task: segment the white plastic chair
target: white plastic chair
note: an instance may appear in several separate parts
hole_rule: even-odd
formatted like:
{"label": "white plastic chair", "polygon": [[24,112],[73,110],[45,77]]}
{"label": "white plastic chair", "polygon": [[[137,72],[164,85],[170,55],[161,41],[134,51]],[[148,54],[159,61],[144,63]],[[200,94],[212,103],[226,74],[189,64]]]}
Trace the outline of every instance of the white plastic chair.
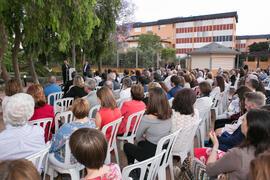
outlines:
{"label": "white plastic chair", "polygon": [[62,98],[64,99],[59,99],[55,101],[54,102],[54,113],[57,114],[58,112],[62,112],[67,111],[69,106],[71,106],[74,100],[74,98]]}
{"label": "white plastic chair", "polygon": [[[54,92],[56,93],[52,93],[48,95],[48,104],[50,105],[54,105],[54,102],[57,100],[62,98],[64,94],[64,92]],[[52,98],[53,100],[54,101],[51,100]]]}
{"label": "white plastic chair", "polygon": [[164,146],[168,146],[166,147],[166,151],[162,159],[162,161],[159,167],[158,174],[158,179],[161,180],[165,180],[166,178],[166,167],[169,166],[171,180],[174,180],[173,166],[172,151],[173,149],[178,136],[181,129],[178,129],[178,130],[172,133],[171,134],[160,139],[158,143],[155,155],[156,155],[160,154],[163,150]]}
{"label": "white plastic chair", "polygon": [[96,105],[92,107],[89,112],[88,117],[91,118],[95,118],[95,116],[97,112],[100,108],[102,106],[98,105]]}
{"label": "white plastic chair", "polygon": [[49,123],[49,127],[47,137],[49,138],[51,130],[52,122],[53,122],[53,118],[46,118],[42,119],[39,119],[31,121],[28,121],[28,124],[33,125],[37,125],[42,127],[45,133],[45,130],[47,126],[48,122]]}
{"label": "white plastic chair", "polygon": [[120,109],[122,108],[124,102],[132,100],[132,98],[131,97],[127,98],[120,99],[122,98],[120,97],[121,98],[117,100],[117,104]]}
{"label": "white plastic chair", "polygon": [[172,155],[175,156],[177,156],[181,158],[181,162],[182,164],[184,160],[187,156],[188,152],[190,152],[193,154],[194,139],[195,135],[196,132],[200,123],[200,120],[198,120],[193,124],[188,126],[182,129],[179,134],[174,147],[172,151]]}
{"label": "white plastic chair", "polygon": [[26,159],[32,162],[33,164],[40,173],[42,173],[42,168],[44,173],[43,180],[45,180],[45,175],[47,170],[48,154],[49,150],[51,146],[51,143],[50,142],[46,144],[46,148],[42,150],[41,151],[31,155],[25,158]]}
{"label": "white plastic chair", "polygon": [[52,153],[49,154],[48,169],[47,173],[50,177],[50,180],[54,180],[54,177],[56,177],[58,172],[62,174],[68,174],[71,176],[71,180],[78,180],[80,179],[80,175],[79,172],[85,168],[84,166],[79,163],[71,164],[70,161],[71,157],[71,153],[69,144],[69,140],[67,140],[65,144],[65,158],[63,163],[55,159],[54,154]]}
{"label": "white plastic chair", "polygon": [[59,126],[59,122],[61,122],[61,124],[68,123],[70,123],[74,121],[74,116],[72,112],[73,111],[64,111],[66,112],[61,112],[56,115],[55,120],[55,132],[57,132],[60,127]]}
{"label": "white plastic chair", "polygon": [[173,103],[174,98],[175,97],[173,97],[169,99],[169,104],[171,108]]}
{"label": "white plastic chair", "polygon": [[144,95],[145,98],[148,97],[149,93],[147,92],[145,92]]}
{"label": "white plastic chair", "polygon": [[167,150],[163,150],[162,152],[158,154],[153,157],[143,161],[124,167],[122,171],[122,178],[125,180],[132,180],[132,178],[128,175],[134,170],[140,170],[140,175],[139,180],[144,180],[147,172],[148,172],[146,180],[155,180],[158,173],[159,167],[161,160],[164,155],[166,151]]}
{"label": "white plastic chair", "polygon": [[[142,118],[144,114],[145,110],[131,114],[128,118],[126,126],[126,132],[122,135],[124,136],[120,136],[116,138],[119,140],[120,140],[120,146],[123,151],[124,140],[128,141],[130,143],[134,144],[134,139],[136,136],[137,131],[140,124]],[[135,121],[133,126],[131,130],[130,128],[132,120],[133,121]],[[130,136],[129,134],[128,136],[129,132],[131,132]]]}
{"label": "white plastic chair", "polygon": [[123,117],[120,118],[104,126],[102,129],[103,134],[106,136],[106,133],[108,129],[111,129],[111,134],[110,138],[108,142],[108,147],[107,154],[105,162],[107,163],[111,163],[111,151],[113,151],[113,149],[116,157],[116,159],[118,164],[119,164],[118,149],[117,151],[116,137],[118,130],[119,127]]}

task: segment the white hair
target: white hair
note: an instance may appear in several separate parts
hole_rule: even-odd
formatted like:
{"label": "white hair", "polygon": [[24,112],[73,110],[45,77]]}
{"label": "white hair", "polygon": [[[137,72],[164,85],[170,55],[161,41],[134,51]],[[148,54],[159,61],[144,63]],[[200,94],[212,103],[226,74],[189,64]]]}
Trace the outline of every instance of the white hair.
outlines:
{"label": "white hair", "polygon": [[108,78],[111,80],[115,80],[116,78],[116,74],[113,72],[112,72],[108,74]]}
{"label": "white hair", "polygon": [[32,117],[34,113],[34,109],[35,103],[33,98],[31,95],[24,93],[19,93],[9,97],[8,101],[5,106],[3,110],[3,119],[5,124],[9,124],[13,126],[22,126],[26,124],[28,120]]}

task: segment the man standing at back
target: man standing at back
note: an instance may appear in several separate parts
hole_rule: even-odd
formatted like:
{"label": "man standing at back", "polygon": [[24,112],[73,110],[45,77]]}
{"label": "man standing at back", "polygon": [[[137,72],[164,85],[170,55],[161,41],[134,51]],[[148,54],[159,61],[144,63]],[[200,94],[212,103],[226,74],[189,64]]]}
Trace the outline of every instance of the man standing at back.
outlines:
{"label": "man standing at back", "polygon": [[[52,75],[50,76],[49,76],[48,80],[48,84],[43,90],[46,97],[47,99],[49,95],[56,92],[61,92],[61,87],[55,84],[56,82],[56,77]],[[54,101],[53,103],[53,98],[51,98],[50,105],[53,105]]]}
{"label": "man standing at back", "polygon": [[83,74],[84,76],[88,76],[90,69],[90,64],[89,66],[88,61],[86,61],[83,67]]}
{"label": "man standing at back", "polygon": [[68,78],[68,72],[69,68],[67,60],[65,60],[63,65],[62,66],[62,72],[63,80],[63,84],[65,84]]}

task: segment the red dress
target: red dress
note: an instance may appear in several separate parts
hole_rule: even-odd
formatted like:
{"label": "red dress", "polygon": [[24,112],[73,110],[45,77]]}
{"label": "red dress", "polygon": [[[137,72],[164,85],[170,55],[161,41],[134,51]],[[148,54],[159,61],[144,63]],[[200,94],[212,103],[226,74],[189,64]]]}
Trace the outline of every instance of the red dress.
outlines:
{"label": "red dress", "polygon": [[45,138],[45,142],[49,141],[52,137],[52,128],[54,128],[55,124],[55,119],[53,106],[47,104],[42,107],[38,108],[34,110],[34,114],[33,115],[29,121],[40,119],[47,118],[53,118],[53,120],[50,133],[49,137],[48,138],[49,125],[48,123],[44,133]]}
{"label": "red dress", "polygon": [[[140,111],[145,110],[146,107],[143,101],[131,100],[132,101],[124,102],[122,107],[121,109],[121,113],[123,117],[122,121],[119,127],[118,133],[116,134],[122,134],[126,132],[126,127],[128,119],[128,118],[130,115]],[[130,130],[130,132],[133,127],[134,126],[136,117],[135,116],[131,122]]]}
{"label": "red dress", "polygon": [[[111,108],[103,108],[98,111],[99,115],[100,113],[101,119],[101,126],[100,130],[101,129],[106,125],[120,118],[121,118],[121,112],[119,108],[115,108],[113,111]],[[111,136],[111,128],[109,128],[106,133],[107,142],[108,140],[109,142],[109,140]]]}
{"label": "red dress", "polygon": [[113,163],[108,165],[110,167],[109,171],[102,175],[102,176],[94,178],[88,179],[81,179],[84,180],[122,180],[121,171],[118,165]]}

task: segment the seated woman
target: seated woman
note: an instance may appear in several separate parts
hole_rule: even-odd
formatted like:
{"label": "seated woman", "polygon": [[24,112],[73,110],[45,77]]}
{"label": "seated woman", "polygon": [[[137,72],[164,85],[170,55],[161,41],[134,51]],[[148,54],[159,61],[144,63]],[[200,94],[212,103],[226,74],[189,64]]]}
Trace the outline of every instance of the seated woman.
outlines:
{"label": "seated woman", "polygon": [[3,100],[2,104],[3,110],[4,108],[4,107],[7,102],[9,97],[15,94],[23,92],[22,91],[20,87],[20,83],[19,80],[15,79],[10,79],[10,81],[9,79],[5,85],[5,95],[6,95]]}
{"label": "seated woman", "polygon": [[262,153],[256,157],[256,158],[251,161],[250,166],[250,174],[249,179],[252,180],[268,180],[270,176],[270,153],[269,151],[265,151],[267,152]]}
{"label": "seated woman", "polygon": [[104,163],[106,158],[107,152],[107,144],[106,139],[102,132],[98,130],[89,128],[81,128],[73,133],[70,138],[70,142],[69,144],[71,148],[71,152],[79,163],[80,163],[86,167],[87,175],[83,180],[122,180],[121,171],[118,165],[113,163],[106,165]]}
{"label": "seated woman", "polygon": [[[190,125],[194,124],[199,121],[199,114],[198,110],[193,107],[194,104],[196,100],[196,96],[194,91],[192,89],[188,88],[184,88],[179,91],[178,92],[175,96],[172,107],[172,121],[171,132],[175,132],[176,131],[180,128],[184,128]],[[180,148],[178,144],[180,143],[178,139],[177,140],[173,151],[178,151],[176,150]]]}
{"label": "seated woman", "polygon": [[225,84],[224,79],[222,76],[216,76],[215,81],[214,79],[215,84],[215,88],[214,86],[211,93],[210,94],[210,95],[212,98],[213,99],[214,99],[216,94],[223,92],[224,92],[225,88]]}
{"label": "seated woman", "polygon": [[[143,110],[145,110],[146,107],[143,101],[142,101],[144,97],[144,89],[141,85],[137,84],[138,85],[133,85],[131,88],[131,95],[132,99],[133,100],[124,102],[122,107],[121,109],[121,113],[123,117],[122,121],[119,127],[118,133],[116,134],[120,135],[123,135],[126,131],[126,127],[128,119],[129,116],[137,112],[139,112]],[[134,117],[131,123],[130,129],[131,131],[133,127],[135,122],[136,117]]]}
{"label": "seated woman", "polygon": [[[49,159],[51,163],[56,164],[59,162],[64,162],[65,156],[65,148],[66,142],[69,138],[72,133],[78,129],[83,128],[96,128],[96,126],[93,120],[89,120],[87,116],[88,116],[89,110],[90,108],[86,99],[79,98],[74,101],[74,102],[72,106],[72,112],[75,118],[74,122],[68,123],[64,123],[56,133],[56,135],[51,139],[52,144],[50,150],[50,152]],[[73,157],[71,157],[71,163],[74,163],[75,161]]]}
{"label": "seated woman", "polygon": [[235,179],[244,180],[248,179],[248,173],[250,165],[251,160],[258,155],[269,149],[270,141],[269,142],[270,134],[270,113],[267,111],[256,109],[251,109],[244,118],[241,127],[241,131],[246,137],[243,143],[238,147],[233,148],[226,153],[221,159],[217,160],[217,151],[219,147],[219,142],[216,135],[213,131],[210,133],[210,137],[213,143],[213,147],[207,162],[206,173],[210,176],[214,176],[218,175],[222,173],[228,173],[228,179]]}
{"label": "seated woman", "polygon": [[43,129],[39,126],[34,126],[28,125],[28,121],[32,116],[34,112],[34,104],[35,106],[34,99],[30,95],[23,93],[18,93],[9,97],[8,101],[5,106],[3,110],[3,119],[6,127],[7,128],[0,133],[0,161],[10,159],[14,159],[25,158],[28,156],[38,152],[45,148],[44,133]]}
{"label": "seated woman", "polygon": [[[28,88],[27,93],[27,94],[31,95],[34,99],[35,103],[35,108],[34,113],[30,120],[29,121],[46,118],[53,118],[51,129],[49,129],[49,124],[45,125],[47,126],[45,130],[45,142],[49,141],[52,137],[52,129],[54,129],[55,123],[55,119],[53,106],[47,104],[45,95],[43,91],[43,88],[39,85],[32,85]],[[47,133],[50,131],[50,134]]]}
{"label": "seated woman", "polygon": [[[162,88],[160,84],[156,82],[150,82],[147,89],[148,95],[149,93],[149,91],[153,88],[157,87]],[[148,104],[148,100],[149,98],[148,97],[144,97],[143,101],[147,107]]]}
{"label": "seated woman", "polygon": [[149,99],[146,111],[146,115],[144,115],[138,128],[136,136],[137,145],[129,143],[124,144],[124,151],[126,155],[128,160],[128,164],[133,164],[135,159],[139,161],[142,161],[149,158],[154,156],[157,146],[159,140],[165,136],[170,135],[171,123],[171,114],[172,114],[166,94],[162,88],[157,87],[150,89],[149,94]]}
{"label": "seated woman", "polygon": [[71,97],[75,98],[74,99],[83,97],[87,95],[87,94],[84,90],[84,81],[82,76],[78,75],[77,74],[74,78],[73,82],[73,86],[71,86],[69,90],[67,92],[63,97],[64,98]]}
{"label": "seated woman", "polygon": [[[200,112],[204,112],[204,111],[209,109],[212,105],[212,98],[210,97],[211,87],[210,83],[206,81],[202,81],[204,82],[199,83],[199,99],[198,97],[194,105],[194,108],[198,109]],[[201,114],[200,116],[202,116]]]}
{"label": "seated woman", "polygon": [[[96,117],[96,125],[99,130],[103,130],[102,129],[105,125],[110,123],[121,118],[121,112],[119,108],[117,106],[113,93],[110,89],[106,87],[103,87],[97,91],[97,94],[98,100],[101,106],[101,109],[97,112]],[[108,142],[111,136],[111,129],[108,129],[106,135]]]}
{"label": "seated woman", "polygon": [[3,180],[41,180],[41,177],[35,166],[34,167],[33,163],[25,159],[19,159],[15,160],[10,160],[2,161],[0,164],[0,179]]}

